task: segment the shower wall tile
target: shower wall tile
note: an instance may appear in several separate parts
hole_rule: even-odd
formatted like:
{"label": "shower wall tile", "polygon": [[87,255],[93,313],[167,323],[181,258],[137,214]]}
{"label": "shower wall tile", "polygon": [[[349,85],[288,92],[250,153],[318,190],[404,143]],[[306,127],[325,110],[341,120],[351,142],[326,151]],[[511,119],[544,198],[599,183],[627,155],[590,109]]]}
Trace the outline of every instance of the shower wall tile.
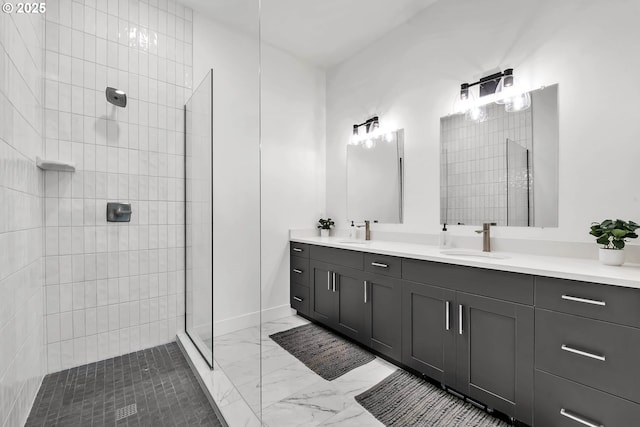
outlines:
{"label": "shower wall tile", "polygon": [[[184,328],[184,188],[183,105],[192,92],[192,11],[173,1],[149,2],[134,0],[79,2],[68,0],[49,0],[46,19],[45,144],[47,157],[76,162],[77,172],[46,172],[44,187],[46,300],[47,352],[49,372],[120,355],[174,340],[176,332]],[[111,202],[131,203],[133,212],[130,223],[106,223],[106,203]],[[108,85],[125,91],[129,98],[125,109],[106,103],[105,90]]]}
{"label": "shower wall tile", "polygon": [[[46,338],[43,317],[45,313],[44,273],[44,174],[36,167],[35,158],[43,154],[43,109],[45,88],[43,84],[45,22],[43,16],[0,13],[0,400],[0,426],[23,426],[45,371],[44,344]],[[53,312],[58,307],[57,296],[52,290],[47,302]]]}

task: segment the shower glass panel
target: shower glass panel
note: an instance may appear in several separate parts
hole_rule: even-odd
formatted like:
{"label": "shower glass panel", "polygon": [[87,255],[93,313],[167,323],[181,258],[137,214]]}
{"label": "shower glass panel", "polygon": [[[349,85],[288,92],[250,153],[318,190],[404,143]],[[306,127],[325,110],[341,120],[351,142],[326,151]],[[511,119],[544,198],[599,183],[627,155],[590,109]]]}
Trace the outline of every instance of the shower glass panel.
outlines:
{"label": "shower glass panel", "polygon": [[212,129],[213,117],[212,93],[213,75],[211,70],[195,90],[185,106],[185,171],[186,181],[185,186],[186,260],[186,332],[210,367],[213,367],[213,234],[212,222],[213,200],[212,194],[213,188],[212,161],[213,135]]}
{"label": "shower glass panel", "polygon": [[518,142],[507,138],[506,143],[507,181],[507,187],[506,191],[507,197],[507,226],[528,226],[532,225],[531,198],[531,187],[532,181],[530,163],[531,160],[530,151],[522,142]]}

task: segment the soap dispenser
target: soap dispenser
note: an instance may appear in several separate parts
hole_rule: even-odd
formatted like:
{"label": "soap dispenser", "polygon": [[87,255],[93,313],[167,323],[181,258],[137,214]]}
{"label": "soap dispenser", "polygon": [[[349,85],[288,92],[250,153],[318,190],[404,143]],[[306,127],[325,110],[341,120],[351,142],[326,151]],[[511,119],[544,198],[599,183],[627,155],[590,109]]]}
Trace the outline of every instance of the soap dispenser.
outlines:
{"label": "soap dispenser", "polygon": [[356,228],[354,222],[355,221],[351,221],[351,225],[349,229],[349,239],[356,239]]}
{"label": "soap dispenser", "polygon": [[451,239],[449,233],[446,226],[448,224],[444,223],[443,228],[440,234],[439,243],[440,248],[447,248],[451,247]]}

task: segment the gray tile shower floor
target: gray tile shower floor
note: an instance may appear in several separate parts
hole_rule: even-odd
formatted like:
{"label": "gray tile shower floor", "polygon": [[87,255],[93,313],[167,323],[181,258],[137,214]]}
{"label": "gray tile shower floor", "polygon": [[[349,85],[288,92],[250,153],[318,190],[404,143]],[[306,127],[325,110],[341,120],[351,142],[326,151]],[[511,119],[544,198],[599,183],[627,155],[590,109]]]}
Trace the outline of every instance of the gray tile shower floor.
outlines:
{"label": "gray tile shower floor", "polygon": [[47,375],[39,391],[25,426],[216,426],[222,426],[177,344],[172,343]]}

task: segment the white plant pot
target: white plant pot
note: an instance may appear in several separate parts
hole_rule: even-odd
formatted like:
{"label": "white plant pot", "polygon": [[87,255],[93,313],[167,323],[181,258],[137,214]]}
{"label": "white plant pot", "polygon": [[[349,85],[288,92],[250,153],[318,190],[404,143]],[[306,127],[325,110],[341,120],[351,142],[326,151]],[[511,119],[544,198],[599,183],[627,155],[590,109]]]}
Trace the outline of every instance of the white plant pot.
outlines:
{"label": "white plant pot", "polygon": [[602,264],[613,266],[620,266],[624,263],[625,259],[625,254],[623,249],[611,249],[599,248],[599,259]]}
{"label": "white plant pot", "polygon": [[330,233],[330,230],[328,229],[320,229],[320,233],[321,237],[329,237]]}

